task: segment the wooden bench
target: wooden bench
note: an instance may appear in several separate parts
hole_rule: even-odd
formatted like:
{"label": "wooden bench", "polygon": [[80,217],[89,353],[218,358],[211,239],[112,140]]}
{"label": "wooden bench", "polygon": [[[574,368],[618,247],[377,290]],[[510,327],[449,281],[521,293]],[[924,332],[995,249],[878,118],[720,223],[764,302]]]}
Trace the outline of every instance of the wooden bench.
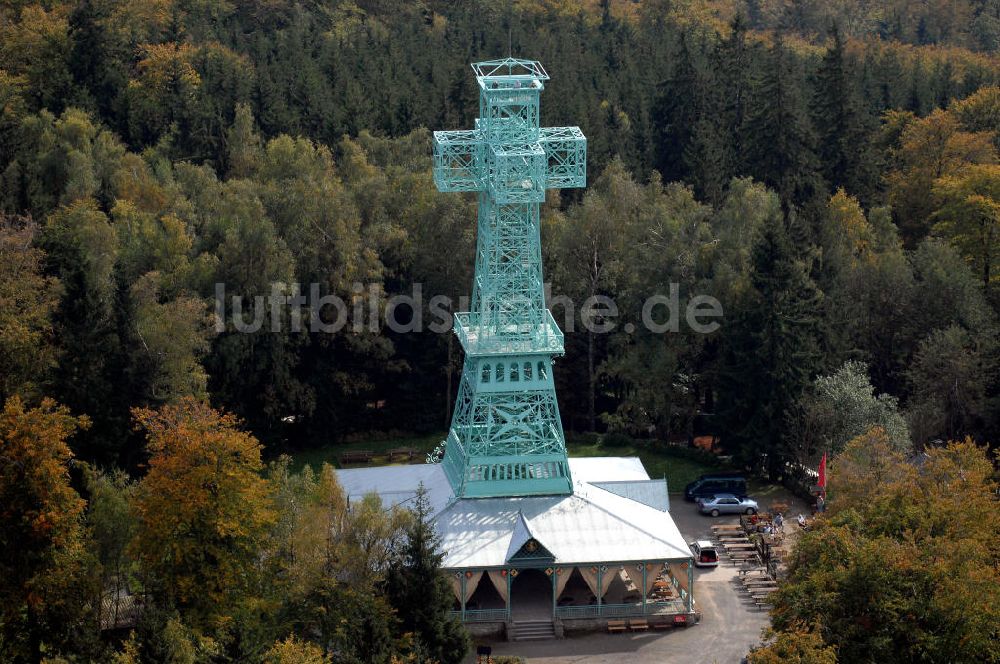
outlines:
{"label": "wooden bench", "polygon": [[607,631],[610,633],[622,632],[623,633],[627,630],[626,620],[609,620],[607,623]]}
{"label": "wooden bench", "polygon": [[388,455],[390,462],[397,461],[397,460],[410,462],[418,453],[416,449],[411,447],[403,447],[399,448],[394,448],[389,450]]}
{"label": "wooden bench", "polygon": [[629,619],[629,629],[634,632],[637,631],[647,631],[649,627],[648,621],[644,618],[637,619]]}
{"label": "wooden bench", "polygon": [[366,463],[370,462],[373,456],[373,452],[369,450],[353,450],[351,451],[346,451],[339,456],[338,460],[341,466],[353,463]]}

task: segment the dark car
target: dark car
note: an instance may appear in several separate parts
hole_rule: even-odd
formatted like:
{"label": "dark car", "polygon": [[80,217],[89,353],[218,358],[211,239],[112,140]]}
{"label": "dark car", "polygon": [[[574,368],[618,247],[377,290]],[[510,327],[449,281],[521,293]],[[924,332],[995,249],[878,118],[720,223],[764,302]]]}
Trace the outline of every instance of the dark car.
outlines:
{"label": "dark car", "polygon": [[737,496],[745,496],[747,492],[747,479],[740,474],[717,473],[703,475],[685,487],[685,500],[694,501],[700,498],[705,498],[721,494],[731,494]]}

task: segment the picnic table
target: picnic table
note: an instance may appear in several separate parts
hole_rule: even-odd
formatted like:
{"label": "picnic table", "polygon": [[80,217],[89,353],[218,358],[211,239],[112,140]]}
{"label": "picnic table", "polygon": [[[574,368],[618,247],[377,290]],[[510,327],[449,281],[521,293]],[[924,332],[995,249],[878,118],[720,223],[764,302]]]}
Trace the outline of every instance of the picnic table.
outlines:
{"label": "picnic table", "polygon": [[756,545],[752,543],[748,542],[732,542],[730,543],[723,543],[723,546],[728,550],[756,550]]}
{"label": "picnic table", "polygon": [[759,566],[748,566],[742,568],[738,570],[739,576],[746,576],[752,573],[757,574],[767,574],[767,569],[763,567]]}
{"label": "picnic table", "polygon": [[756,552],[739,552],[730,555],[730,558],[734,565],[740,563],[744,563],[752,560],[757,562],[759,564],[760,560]]}
{"label": "picnic table", "polygon": [[759,568],[752,573],[740,574],[740,579],[744,581],[765,579],[766,580],[773,580],[773,579],[766,569]]}

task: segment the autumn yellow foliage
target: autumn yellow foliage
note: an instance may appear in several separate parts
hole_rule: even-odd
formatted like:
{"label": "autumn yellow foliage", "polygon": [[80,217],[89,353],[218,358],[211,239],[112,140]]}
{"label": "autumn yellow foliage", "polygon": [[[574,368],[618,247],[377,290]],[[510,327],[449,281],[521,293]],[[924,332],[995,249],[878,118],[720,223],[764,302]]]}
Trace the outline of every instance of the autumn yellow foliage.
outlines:
{"label": "autumn yellow foliage", "polygon": [[133,505],[138,530],[130,548],[151,583],[188,612],[189,624],[198,625],[200,620],[225,621],[234,601],[241,597],[257,565],[260,542],[275,518],[268,485],[261,475],[260,443],[250,434],[240,430],[237,417],[216,411],[207,404],[189,398],[156,411],[142,408],[133,411],[136,424],[146,431],[150,456],[148,473],[140,483]]}

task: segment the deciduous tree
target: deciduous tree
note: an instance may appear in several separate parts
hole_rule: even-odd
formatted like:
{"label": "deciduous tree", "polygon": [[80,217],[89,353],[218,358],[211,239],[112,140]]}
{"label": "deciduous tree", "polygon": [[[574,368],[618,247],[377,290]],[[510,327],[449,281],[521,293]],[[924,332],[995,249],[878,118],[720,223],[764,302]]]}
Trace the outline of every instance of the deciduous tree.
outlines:
{"label": "deciduous tree", "polygon": [[884,432],[876,429],[855,439],[830,463],[827,514],[816,520],[812,531],[803,534],[791,556],[788,578],[776,594],[772,614],[775,630],[792,640],[802,624],[813,625],[827,648],[835,648],[839,661],[911,662],[916,661],[990,662],[1000,659],[997,623],[1000,610],[1000,578],[995,563],[995,543],[1000,535],[1000,517],[995,506],[993,466],[985,450],[968,440],[929,450],[923,459],[915,462],[894,451]]}
{"label": "deciduous tree", "polygon": [[4,401],[14,394],[20,394],[26,401],[41,397],[41,391],[56,365],[57,355],[52,319],[59,301],[61,286],[58,279],[43,274],[44,253],[33,244],[37,228],[27,220],[0,216],[0,400]]}
{"label": "deciduous tree", "polygon": [[1000,260],[1000,165],[994,164],[970,165],[953,175],[943,177],[935,181],[933,191],[939,202],[939,206],[932,216],[936,219],[935,230],[951,240],[969,260],[979,274],[984,289],[988,290],[996,279],[997,265]]}
{"label": "deciduous tree", "polygon": [[93,562],[88,555],[82,519],[84,501],[70,485],[69,466],[72,456],[66,439],[89,424],[87,417],[73,417],[67,409],[46,398],[35,408],[27,408],[18,396],[7,399],[0,416],[0,584],[0,594],[4,599],[0,612],[0,659],[13,662],[38,662],[46,652],[85,652],[96,636],[93,601],[98,595]]}
{"label": "deciduous tree", "polygon": [[275,518],[266,481],[261,476],[260,443],[251,435],[239,429],[239,421],[232,415],[218,412],[202,402],[186,398],[155,411],[147,408],[134,409],[136,424],[146,431],[150,470],[140,481],[132,507],[138,525],[130,549],[138,563],[146,585],[160,603],[180,609],[186,623],[197,629],[224,627],[255,585],[262,540]]}
{"label": "deciduous tree", "polygon": [[802,460],[811,464],[822,453],[839,450],[851,440],[877,426],[885,432],[894,448],[904,452],[911,448],[908,425],[899,411],[898,400],[889,394],[876,394],[868,376],[867,367],[860,362],[848,361],[831,375],[817,377],[811,389],[801,401],[796,418],[792,418],[789,423],[799,443]]}

